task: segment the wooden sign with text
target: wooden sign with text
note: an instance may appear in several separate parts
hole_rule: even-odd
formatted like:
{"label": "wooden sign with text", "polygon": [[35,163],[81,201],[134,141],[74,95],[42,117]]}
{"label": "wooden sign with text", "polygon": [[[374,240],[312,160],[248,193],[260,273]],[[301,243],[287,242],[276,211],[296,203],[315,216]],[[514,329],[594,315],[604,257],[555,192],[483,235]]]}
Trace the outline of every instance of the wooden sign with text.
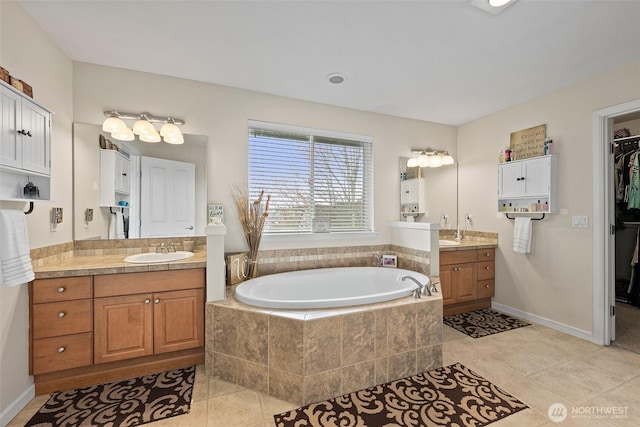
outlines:
{"label": "wooden sign with text", "polygon": [[540,125],[538,126],[514,132],[510,134],[510,146],[512,159],[519,160],[533,157],[544,156],[544,142],[546,138],[546,125]]}

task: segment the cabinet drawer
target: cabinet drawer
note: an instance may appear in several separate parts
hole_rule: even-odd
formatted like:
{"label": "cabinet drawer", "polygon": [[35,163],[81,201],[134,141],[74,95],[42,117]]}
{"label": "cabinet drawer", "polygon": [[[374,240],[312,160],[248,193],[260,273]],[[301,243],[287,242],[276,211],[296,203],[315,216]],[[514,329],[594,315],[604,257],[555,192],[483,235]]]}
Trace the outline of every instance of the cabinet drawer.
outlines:
{"label": "cabinet drawer", "polygon": [[33,375],[91,365],[92,361],[92,333],[73,335],[51,338],[33,340]]}
{"label": "cabinet drawer", "polygon": [[82,300],[43,304],[35,304],[32,306],[33,324],[33,338],[35,339],[87,332],[92,332],[92,307],[91,300]]}
{"label": "cabinet drawer", "polygon": [[495,277],[495,261],[486,261],[484,262],[477,262],[477,276],[478,280],[491,279]]}
{"label": "cabinet drawer", "polygon": [[477,261],[484,261],[495,260],[495,249],[491,248],[487,249],[480,249],[476,250],[477,254]]}
{"label": "cabinet drawer", "polygon": [[477,298],[489,298],[494,296],[495,292],[495,284],[494,280],[484,280],[482,281],[478,281],[477,286]]}
{"label": "cabinet drawer", "polygon": [[205,288],[205,269],[199,268],[197,269],[173,270],[166,271],[131,273],[126,273],[94,276],[94,294],[95,298],[138,294],[186,289]]}
{"label": "cabinet drawer", "polygon": [[440,259],[440,265],[447,265],[452,264],[465,263],[476,262],[477,258],[476,250],[461,250],[459,251],[442,251],[439,253]]}
{"label": "cabinet drawer", "polygon": [[91,276],[81,276],[79,277],[56,278],[50,279],[38,279],[33,282],[33,303],[37,304],[42,303],[83,299],[91,298],[92,294],[91,283]]}

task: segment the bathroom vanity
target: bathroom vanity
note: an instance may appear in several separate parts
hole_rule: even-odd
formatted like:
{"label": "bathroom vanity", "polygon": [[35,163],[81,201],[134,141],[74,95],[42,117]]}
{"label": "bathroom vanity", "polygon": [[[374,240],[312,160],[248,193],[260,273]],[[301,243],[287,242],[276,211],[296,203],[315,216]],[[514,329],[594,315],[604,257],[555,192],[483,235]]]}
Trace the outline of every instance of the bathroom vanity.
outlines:
{"label": "bathroom vanity", "polygon": [[34,377],[36,394],[40,394],[196,364],[204,363],[204,305],[206,280],[204,255],[168,264],[125,265],[120,255],[102,257],[104,266],[81,267],[82,261],[92,257],[78,257],[76,269],[70,268],[74,261],[66,261],[69,270],[36,269],[36,279],[29,284],[30,306],[30,372]]}
{"label": "bathroom vanity", "polygon": [[461,241],[461,245],[440,247],[440,273],[439,277],[443,300],[443,315],[447,315],[491,307],[491,300],[495,292],[495,244],[490,241],[471,239]]}

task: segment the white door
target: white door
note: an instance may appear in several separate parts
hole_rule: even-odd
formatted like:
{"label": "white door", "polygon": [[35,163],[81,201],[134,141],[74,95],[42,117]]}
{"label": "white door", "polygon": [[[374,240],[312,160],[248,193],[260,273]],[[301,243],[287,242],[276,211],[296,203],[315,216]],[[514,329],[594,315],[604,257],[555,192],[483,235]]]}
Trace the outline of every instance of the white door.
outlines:
{"label": "white door", "polygon": [[22,169],[46,174],[50,174],[50,116],[48,112],[30,101],[23,99],[21,112],[22,116],[22,128],[28,130],[29,134],[22,137]]}
{"label": "white door", "polygon": [[550,179],[551,175],[550,171],[551,157],[543,157],[543,158],[527,160],[523,164],[524,170],[525,196],[533,196],[548,195],[550,191]]}
{"label": "white door", "polygon": [[500,198],[519,197],[523,197],[523,188],[524,188],[522,179],[523,175],[522,164],[521,162],[512,163],[508,163],[499,164],[499,183],[498,194]]}
{"label": "white door", "polygon": [[19,96],[12,91],[0,86],[0,106],[1,110],[0,119],[0,165],[21,168],[21,153],[20,138],[18,133],[20,124],[19,121],[21,117],[19,110],[18,112],[20,101]]}
{"label": "white door", "polygon": [[142,156],[141,161],[141,208],[140,237],[145,238],[175,236],[193,236],[195,232],[195,164]]}

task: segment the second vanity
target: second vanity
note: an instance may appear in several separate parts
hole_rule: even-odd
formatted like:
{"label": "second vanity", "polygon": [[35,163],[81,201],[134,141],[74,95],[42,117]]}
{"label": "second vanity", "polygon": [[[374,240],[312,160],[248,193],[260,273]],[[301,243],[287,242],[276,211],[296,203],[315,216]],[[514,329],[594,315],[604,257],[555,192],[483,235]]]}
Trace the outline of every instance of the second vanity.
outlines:
{"label": "second vanity", "polygon": [[[440,274],[439,278],[443,296],[443,312],[445,316],[453,314],[491,307],[491,300],[495,292],[495,249],[497,245],[497,235],[493,238],[494,233],[468,233],[467,237],[459,241],[460,245],[450,246],[440,246],[439,257]],[[447,236],[441,231],[440,238],[453,240],[451,236]]]}
{"label": "second vanity", "polygon": [[194,257],[170,263],[136,264],[125,264],[123,255],[91,256],[74,257],[52,265],[35,268],[36,279],[29,284],[30,306],[30,372],[33,376],[37,395],[164,370],[204,363],[204,308],[206,281],[206,257],[204,253],[196,253]]}

